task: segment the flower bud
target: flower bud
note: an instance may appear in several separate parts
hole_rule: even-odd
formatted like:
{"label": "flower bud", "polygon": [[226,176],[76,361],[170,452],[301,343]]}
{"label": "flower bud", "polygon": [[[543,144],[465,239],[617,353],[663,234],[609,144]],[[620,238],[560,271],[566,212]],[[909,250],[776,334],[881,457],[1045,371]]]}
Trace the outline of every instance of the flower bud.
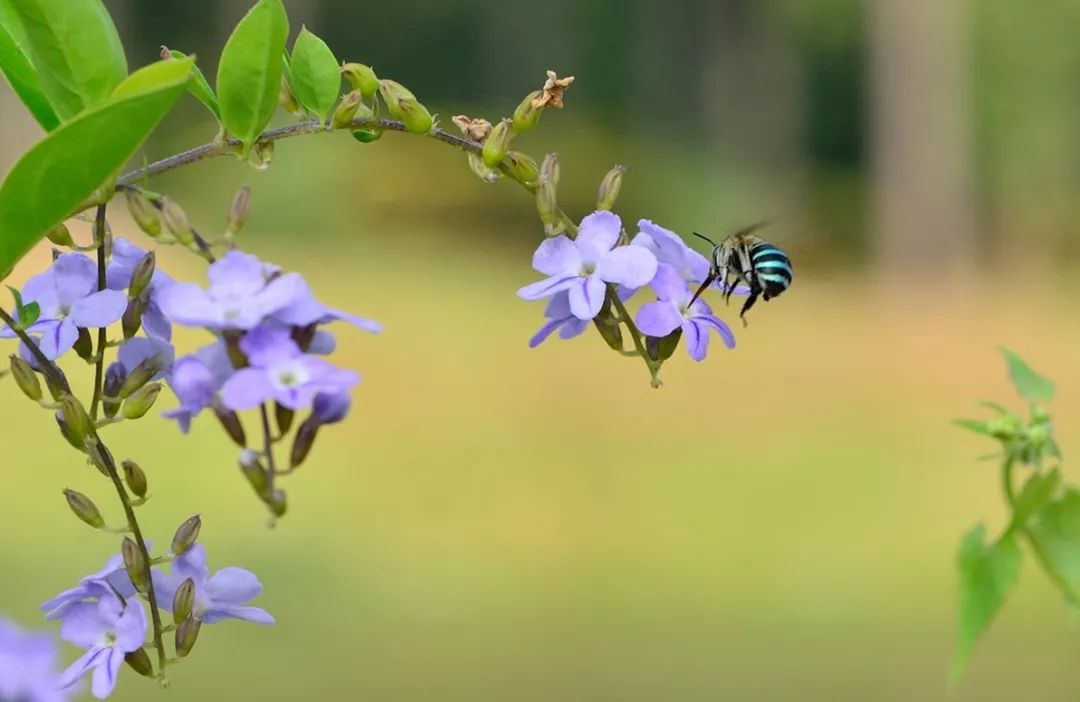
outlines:
{"label": "flower bud", "polygon": [[63,437],[72,447],[80,451],[85,451],[84,445],[80,438],[73,433],[70,427],[63,418],[62,412],[58,411],[54,416]]}
{"label": "flower bud", "polygon": [[237,190],[231,204],[226,227],[226,235],[231,238],[240,232],[246,223],[248,219],[250,211],[250,200],[251,188],[248,186],[243,186]]}
{"label": "flower bud", "polygon": [[239,446],[242,448],[246,447],[246,437],[245,432],[239,418],[236,413],[215,402],[212,407],[216,417],[228,436]]}
{"label": "flower bud", "polygon": [[540,179],[545,182],[551,183],[553,186],[557,187],[560,177],[560,171],[558,157],[558,153],[547,153],[540,166]]}
{"label": "flower bud", "polygon": [[268,486],[266,472],[259,459],[259,454],[249,449],[244,449],[240,454],[238,463],[244,475],[258,495],[265,495]]}
{"label": "flower bud", "polygon": [[75,244],[68,229],[65,224],[61,223],[46,233],[46,238],[52,243],[57,246],[64,247],[73,247]]}
{"label": "flower bud", "polygon": [[194,515],[179,526],[175,534],[171,546],[171,550],[173,554],[179,556],[186,552],[197,540],[201,527],[201,517],[198,515]]}
{"label": "flower bud", "polygon": [[295,414],[294,410],[285,406],[275,402],[274,406],[276,423],[280,434],[285,435],[291,427]]}
{"label": "flower bud", "polygon": [[511,127],[511,120],[503,119],[497,124],[493,126],[491,132],[483,144],[481,153],[484,163],[490,168],[497,168],[507,153],[513,134]]}
{"label": "flower bud", "polygon": [[72,434],[77,440],[80,447],[84,445],[86,439],[94,433],[93,423],[83,406],[72,394],[65,394],[59,400],[63,417]]}
{"label": "flower bud", "polygon": [[267,170],[274,157],[275,149],[275,143],[272,141],[259,141],[255,146],[253,153],[253,157],[255,161],[256,170],[263,171]]}
{"label": "flower bud", "polygon": [[172,606],[172,614],[175,622],[182,622],[189,618],[193,609],[195,597],[195,584],[190,577],[184,580],[177,589],[174,596]]}
{"label": "flower bud", "polygon": [[104,527],[105,523],[103,518],[100,512],[94,503],[86,495],[70,489],[65,489],[63,493],[72,512],[83,522],[95,529],[100,529]]}
{"label": "flower bud", "polygon": [[155,375],[162,370],[164,362],[162,357],[156,355],[148,357],[139,363],[127,376],[123,382],[117,394],[119,398],[124,399],[130,396],[151,381]]}
{"label": "flower bud", "polygon": [[138,419],[146,415],[155,403],[162,389],[162,385],[159,381],[144,386],[133,394],[123,403],[121,411],[122,416],[126,419],[133,420]]}
{"label": "flower bud", "polygon": [[341,68],[342,74],[354,90],[358,90],[362,95],[364,99],[369,99],[380,89],[380,82],[372,68],[366,65],[358,63],[344,63]]}
{"label": "flower bud", "polygon": [[302,464],[310,452],[312,448],[320,426],[319,422],[316,418],[310,417],[299,426],[295,435],[290,455],[290,468],[294,469]]}
{"label": "flower bud", "polygon": [[433,117],[427,109],[415,99],[405,98],[398,102],[399,116],[408,132],[416,134],[428,134],[434,125]]}
{"label": "flower bud", "polygon": [[94,466],[105,476],[111,477],[111,469],[115,469],[115,461],[109,449],[96,438],[86,441],[86,450]]}
{"label": "flower bud", "polygon": [[470,118],[465,115],[455,115],[451,120],[468,139],[481,144],[486,140],[492,129],[492,125],[488,120],[481,118]]}
{"label": "flower bud", "polygon": [[125,340],[130,339],[136,335],[141,327],[142,317],[146,304],[145,298],[141,296],[140,297],[129,300],[121,319],[122,332]]}
{"label": "flower bud", "polygon": [[163,195],[160,200],[161,214],[161,219],[169,233],[185,246],[192,246],[195,242],[195,235],[185,212],[175,201]]}
{"label": "flower bud", "polygon": [[19,388],[28,398],[34,401],[40,401],[43,397],[43,391],[39,380],[32,367],[28,362],[16,355],[10,355],[10,370],[12,377]]}
{"label": "flower bud", "polygon": [[565,226],[559,214],[557,203],[555,186],[550,182],[541,178],[535,193],[538,214],[544,226],[546,236],[553,237],[561,233]]}
{"label": "flower bud", "polygon": [[93,362],[93,342],[88,329],[79,326],[78,331],[78,335],[74,344],[73,348],[77,355],[82,359],[89,362]]}
{"label": "flower bud", "polygon": [[125,537],[122,543],[121,552],[126,571],[137,591],[144,593],[148,591],[149,585],[147,574],[146,562],[141,551],[138,546],[132,539]]}
{"label": "flower bud", "polygon": [[156,258],[154,251],[148,251],[138,262],[133,270],[129,285],[128,294],[129,298],[136,298],[145,290],[150,283],[155,270]]}
{"label": "flower bud", "polygon": [[124,193],[130,215],[138,227],[149,236],[154,239],[160,238],[162,233],[161,216],[158,210],[148,198],[140,190],[132,188],[125,188]]}
{"label": "flower bud", "polygon": [[287,501],[285,492],[281,490],[275,490],[265,501],[271,512],[276,517],[280,517],[284,516],[287,510]]}
{"label": "flower bud", "polygon": [[180,658],[186,657],[190,652],[196,643],[202,623],[200,619],[190,616],[180,623],[176,631],[175,640],[175,648],[177,656]]}
{"label": "flower bud", "polygon": [[145,677],[155,677],[150,659],[144,648],[139,648],[125,654],[125,662],[139,674]]}
{"label": "flower bud", "polygon": [[528,94],[515,110],[512,119],[512,125],[515,132],[525,132],[535,127],[539,121],[543,108],[536,105],[536,101],[541,97],[542,91],[538,90]]}
{"label": "flower bud", "polygon": [[115,417],[120,408],[119,391],[127,376],[127,372],[124,366],[118,362],[114,362],[106,369],[103,385],[103,395],[102,400],[104,413],[107,418]]}
{"label": "flower bud", "polygon": [[535,161],[530,157],[522,152],[514,151],[510,151],[505,154],[503,164],[507,175],[516,181],[526,185],[534,185],[539,178],[539,170]]}
{"label": "flower bud", "polygon": [[491,183],[503,176],[500,172],[487,166],[479,155],[470,152],[467,156],[470,168],[475,175],[485,182]]}
{"label": "flower bud", "polygon": [[402,100],[409,99],[416,101],[415,95],[401,84],[395,81],[386,79],[383,79],[378,81],[379,87],[379,92],[389,111],[394,118],[402,119],[402,114],[400,104]]}
{"label": "flower bud", "polygon": [[145,473],[138,464],[131,460],[123,460],[122,465],[125,481],[133,494],[139,498],[145,498],[148,486]]}
{"label": "flower bud", "polygon": [[599,188],[597,206],[597,210],[611,210],[619,194],[621,187],[623,173],[627,170],[622,166],[615,166],[604,177]]}
{"label": "flower bud", "polygon": [[362,96],[359,91],[353,90],[343,97],[334,111],[331,118],[331,127],[334,129],[341,129],[350,126],[354,117],[362,103]]}
{"label": "flower bud", "polygon": [[283,74],[280,80],[278,102],[285,110],[294,115],[300,115],[303,111],[296,98],[292,90],[287,77]]}
{"label": "flower bud", "polygon": [[311,416],[321,424],[331,424],[341,422],[347,415],[351,405],[351,398],[347,392],[335,392],[333,393],[318,393],[313,400]]}
{"label": "flower bud", "polygon": [[1031,419],[1033,423],[1040,424],[1048,423],[1050,419],[1050,413],[1046,408],[1040,405],[1034,405],[1031,409]]}
{"label": "flower bud", "polygon": [[381,138],[383,131],[381,128],[364,128],[362,129],[358,129],[351,132],[354,139],[361,143],[371,143]]}
{"label": "flower bud", "polygon": [[52,371],[43,373],[43,376],[51,397],[58,402],[63,395],[70,392],[69,386],[65,375],[58,365],[53,364]]}

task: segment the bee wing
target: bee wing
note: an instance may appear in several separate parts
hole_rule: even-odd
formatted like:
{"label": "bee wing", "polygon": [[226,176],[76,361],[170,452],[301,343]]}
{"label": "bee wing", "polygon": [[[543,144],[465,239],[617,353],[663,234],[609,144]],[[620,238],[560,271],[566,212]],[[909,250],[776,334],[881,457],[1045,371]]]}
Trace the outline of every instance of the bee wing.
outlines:
{"label": "bee wing", "polygon": [[736,237],[748,235],[765,227],[771,223],[770,220],[763,220],[745,227],[729,236]]}

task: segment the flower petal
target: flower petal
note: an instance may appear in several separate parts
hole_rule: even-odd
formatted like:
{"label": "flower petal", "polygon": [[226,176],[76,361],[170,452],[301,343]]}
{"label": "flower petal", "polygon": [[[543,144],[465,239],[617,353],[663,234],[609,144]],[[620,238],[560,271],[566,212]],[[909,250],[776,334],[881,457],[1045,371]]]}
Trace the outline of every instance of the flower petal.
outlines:
{"label": "flower petal", "polygon": [[69,253],[60,255],[53,263],[53,279],[59,304],[66,307],[85,297],[95,290],[97,283],[97,273],[96,264],[83,254]]}
{"label": "flower petal", "polygon": [[206,596],[217,605],[238,605],[248,602],[261,594],[263,589],[261,584],[257,577],[249,571],[236,567],[227,567],[219,570],[208,580],[206,591]]}
{"label": "flower petal", "polygon": [[209,578],[209,572],[206,562],[205,549],[201,543],[197,543],[172,561],[172,574],[182,580],[190,577],[194,582],[197,589],[202,589]]}
{"label": "flower petal", "polygon": [[115,641],[114,646],[122,652],[128,652],[141,647],[146,639],[148,624],[146,614],[142,602],[136,598],[129,598],[114,627]]}
{"label": "flower petal", "polygon": [[565,319],[549,319],[528,341],[529,348],[535,348],[544,341],[557,329],[564,324]]}
{"label": "flower petal", "polygon": [[257,257],[238,250],[231,250],[210,266],[207,272],[211,294],[217,298],[241,298],[253,295],[265,287],[267,270]]}
{"label": "flower petal", "polygon": [[110,627],[110,623],[103,617],[98,601],[81,601],[73,603],[66,608],[61,622],[60,635],[62,639],[79,647],[90,647],[99,642],[104,632]]}
{"label": "flower petal", "polygon": [[576,275],[580,273],[582,261],[581,255],[574,242],[564,235],[559,236],[542,241],[533,255],[532,264],[534,269],[548,276]]}
{"label": "flower petal", "polygon": [[95,668],[92,679],[91,692],[97,699],[104,699],[111,695],[115,688],[119,671],[124,661],[124,653],[114,647],[105,649],[105,653]]}
{"label": "flower petal", "polygon": [[219,328],[224,325],[224,314],[222,306],[213,300],[208,293],[193,283],[176,283],[162,290],[158,296],[158,306],[166,318],[172,322],[187,326],[204,326],[212,328]]}
{"label": "flower petal", "polygon": [[721,320],[711,315],[700,315],[693,318],[693,321],[711,328],[717,332],[725,346],[730,349],[734,348],[736,344],[735,338],[733,333],[729,326]]}
{"label": "flower petal", "polygon": [[630,288],[637,288],[648,284],[653,278],[657,272],[658,262],[656,256],[646,248],[635,246],[622,246],[607,253],[597,262],[596,275],[608,282],[620,284]]}
{"label": "flower petal", "polygon": [[95,646],[88,650],[61,673],[57,682],[57,688],[62,689],[70,688],[75,685],[87,671],[100,665],[108,652],[107,647]]}
{"label": "flower petal", "polygon": [[686,347],[692,359],[696,361],[702,361],[705,357],[707,353],[709,339],[708,328],[706,325],[699,324],[697,320],[690,320],[683,324],[684,337],[686,341]]}
{"label": "flower petal", "polygon": [[649,336],[658,337],[664,337],[679,327],[683,320],[676,307],[673,303],[665,301],[655,301],[642,306],[638,312],[636,319],[636,325],[640,331]]}
{"label": "flower petal", "polygon": [[650,285],[660,300],[672,302],[677,304],[681,303],[685,304],[690,299],[690,292],[686,281],[674,266],[666,263],[660,263]]}
{"label": "flower petal", "polygon": [[583,219],[580,224],[579,231],[574,243],[581,255],[581,260],[587,263],[595,263],[615,246],[621,233],[621,221],[618,216],[609,211],[602,210],[594,212]]}
{"label": "flower petal", "polygon": [[566,340],[577,337],[581,334],[589,327],[589,320],[581,320],[574,317],[571,317],[563,321],[559,334],[560,338]]}
{"label": "flower petal", "polygon": [[517,291],[518,298],[528,300],[536,300],[548,297],[558,292],[570,289],[574,285],[582,279],[577,275],[565,275],[563,276],[553,276],[529,285],[523,287]]}
{"label": "flower petal", "polygon": [[65,320],[47,323],[43,326],[38,344],[41,351],[49,360],[55,360],[72,348],[78,338],[78,330],[75,324],[66,318]]}
{"label": "flower petal", "polygon": [[221,392],[223,404],[230,409],[237,411],[255,408],[274,394],[274,389],[266,369],[246,368],[238,371],[232,375],[224,385]]}
{"label": "flower petal", "polygon": [[143,313],[142,320],[142,326],[144,330],[149,337],[159,339],[167,342],[171,340],[171,325],[168,320],[164,315],[157,303],[152,300],[146,307]]}
{"label": "flower petal", "polygon": [[250,606],[228,606],[230,607],[215,608],[208,610],[203,617],[204,624],[212,624],[225,619],[238,619],[264,625],[270,625],[275,623],[274,617],[261,608]]}
{"label": "flower petal", "polygon": [[101,328],[120,320],[127,306],[128,301],[125,293],[115,290],[103,290],[87,296],[73,303],[70,314],[68,318],[77,326],[87,328]]}
{"label": "flower petal", "polygon": [[576,318],[586,320],[593,319],[599,312],[603,304],[606,290],[605,282],[596,274],[583,279],[579,279],[579,283],[569,289],[569,300],[571,311]]}

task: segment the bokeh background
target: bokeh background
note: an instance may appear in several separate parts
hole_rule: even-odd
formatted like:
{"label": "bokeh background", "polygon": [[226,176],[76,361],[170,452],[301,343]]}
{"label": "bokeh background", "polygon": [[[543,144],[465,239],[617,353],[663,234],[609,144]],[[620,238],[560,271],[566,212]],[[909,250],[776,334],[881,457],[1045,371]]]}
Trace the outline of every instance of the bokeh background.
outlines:
{"label": "bokeh background", "polygon": [[[309,463],[286,483],[291,511],[274,529],[235,467],[235,451],[209,420],[185,438],[163,420],[115,428],[114,449],[148,469],[153,498],[141,514],[159,543],[189,514],[201,511],[212,566],[239,565],[258,572],[267,590],[259,602],[279,619],[271,630],[232,621],[205,628],[191,660],[171,670],[170,700],[814,700],[943,700],[954,629],[956,543],[974,522],[1003,523],[995,465],[974,460],[992,447],[950,425],[952,417],[978,415],[977,399],[1013,400],[996,347],[1008,344],[1060,384],[1054,410],[1065,454],[1077,450],[1080,327],[1076,305],[1080,169],[1080,4],[1076,0],[936,2],[901,0],[567,0],[486,2],[287,0],[294,33],[306,22],[344,59],[364,61],[410,87],[434,112],[502,117],[552,69],[578,76],[562,112],[549,111],[519,145],[535,155],[561,153],[560,204],[579,217],[591,209],[601,175],[615,162],[629,167],[618,209],[628,227],[644,216],[678,231],[723,232],[766,217],[774,222],[766,235],[789,251],[798,273],[788,294],[754,310],[747,330],[727,307],[739,346],[694,365],[681,350],[664,368],[664,388],[652,391],[643,364],[613,355],[595,335],[526,349],[544,307],[515,299],[516,288],[535,279],[528,260],[541,234],[531,200],[512,184],[485,185],[471,175],[459,151],[398,133],[364,146],[341,134],[283,141],[266,173],[228,159],[201,164],[152,183],[177,198],[204,232],[220,228],[235,187],[253,185],[254,211],[242,243],[260,256],[306,273],[321,298],[386,324],[379,338],[342,328],[337,358],[365,374],[348,423],[324,432]],[[25,625],[38,625],[37,604],[99,566],[115,546],[69,517],[59,490],[76,487],[114,512],[110,488],[57,437],[50,416],[33,411],[7,381],[0,388],[6,488],[0,492],[0,609]],[[1080,682],[1080,633],[1028,556],[1017,590],[975,654],[959,700],[1074,699]],[[113,1],[112,10],[134,66],[155,60],[160,43],[197,55],[207,75],[247,0]],[[216,129],[197,103],[187,100],[143,151],[148,161],[212,138]],[[0,165],[5,170],[40,135],[5,86],[0,86]],[[198,261],[170,249],[158,259],[174,276],[202,280]],[[152,683],[125,672],[116,700],[156,699]],[[48,261],[44,246],[21,264],[12,279],[24,280]],[[188,333],[179,340],[190,349],[207,339]],[[138,236],[121,216],[116,231]]]}

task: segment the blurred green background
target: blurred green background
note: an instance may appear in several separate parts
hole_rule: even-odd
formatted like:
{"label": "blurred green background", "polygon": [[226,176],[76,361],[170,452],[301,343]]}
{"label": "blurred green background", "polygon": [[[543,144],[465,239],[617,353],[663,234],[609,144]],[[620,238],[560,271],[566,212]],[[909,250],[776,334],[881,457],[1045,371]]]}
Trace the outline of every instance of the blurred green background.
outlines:
{"label": "blurred green background", "polygon": [[[159,544],[192,512],[201,512],[212,566],[239,565],[259,573],[267,591],[258,602],[279,619],[271,630],[231,621],[205,628],[191,659],[172,670],[171,700],[243,699],[494,700],[943,700],[954,627],[956,542],[972,523],[1003,521],[995,465],[974,461],[991,447],[948,423],[979,412],[975,400],[1012,398],[995,345],[1007,344],[1060,383],[1055,416],[1066,456],[1080,415],[1076,257],[1080,176],[1080,4],[1076,0],[933,2],[833,0],[394,2],[289,1],[293,30],[307,22],[344,59],[364,61],[410,87],[434,112],[499,118],[541,82],[546,68],[577,76],[562,112],[549,111],[520,145],[532,154],[561,153],[560,202],[577,217],[589,212],[601,175],[615,162],[629,167],[618,209],[629,229],[642,216],[679,231],[723,232],[764,217],[799,271],[790,293],[753,311],[748,330],[724,307],[739,344],[695,365],[679,350],[654,392],[642,363],[612,355],[595,335],[529,350],[524,343],[541,322],[542,305],[519,302],[513,291],[536,278],[528,259],[541,233],[530,198],[512,184],[485,185],[471,175],[460,152],[398,133],[366,146],[340,134],[284,141],[264,174],[235,161],[208,162],[156,180],[206,233],[221,226],[235,187],[252,184],[254,211],[242,244],[260,256],[306,273],[321,298],[386,324],[379,338],[340,328],[337,360],[365,374],[348,422],[323,433],[308,464],[286,482],[291,512],[273,530],[235,467],[235,450],[205,418],[188,438],[156,419],[113,429],[113,450],[148,469],[153,498],[140,514]],[[110,487],[58,438],[48,413],[33,411],[8,382],[0,383],[8,489],[0,492],[0,609],[25,625],[38,625],[37,604],[98,567],[116,546],[69,517],[59,491],[83,490],[116,517]],[[1076,699],[1080,634],[1029,556],[1019,586],[972,660],[960,700]],[[160,44],[197,54],[207,74],[246,1],[158,3],[109,1],[134,66],[154,60]],[[187,100],[144,151],[148,161],[210,139],[216,129],[193,100]],[[4,171],[39,134],[5,86],[0,88],[0,164]],[[176,278],[204,279],[194,259],[168,249],[159,260]],[[126,671],[115,700],[157,699],[153,684]],[[13,276],[21,281],[47,263],[43,246]],[[208,340],[193,332],[179,337],[189,349]],[[121,215],[114,228],[138,238]]]}

